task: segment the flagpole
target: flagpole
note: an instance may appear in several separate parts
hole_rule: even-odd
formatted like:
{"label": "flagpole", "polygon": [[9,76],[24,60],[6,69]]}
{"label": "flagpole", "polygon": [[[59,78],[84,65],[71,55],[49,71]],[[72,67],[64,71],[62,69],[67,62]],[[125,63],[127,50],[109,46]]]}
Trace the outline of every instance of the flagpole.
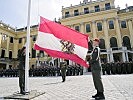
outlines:
{"label": "flagpole", "polygon": [[29,53],[30,39],[30,12],[31,4],[31,0],[29,0],[28,8],[28,12],[27,25],[27,36],[26,49],[26,60],[25,63],[26,61],[25,66],[25,92],[29,92]]}

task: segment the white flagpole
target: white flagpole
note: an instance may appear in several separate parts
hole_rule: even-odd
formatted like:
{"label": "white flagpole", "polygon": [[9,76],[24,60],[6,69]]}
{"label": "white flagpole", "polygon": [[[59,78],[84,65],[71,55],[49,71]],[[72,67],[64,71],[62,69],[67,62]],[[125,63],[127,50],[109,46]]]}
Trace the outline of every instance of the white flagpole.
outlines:
{"label": "white flagpole", "polygon": [[29,92],[29,53],[30,39],[30,12],[31,4],[31,0],[29,0],[28,8],[28,12],[27,25],[27,35],[26,48],[26,60],[25,63],[26,61],[25,66],[25,92]]}

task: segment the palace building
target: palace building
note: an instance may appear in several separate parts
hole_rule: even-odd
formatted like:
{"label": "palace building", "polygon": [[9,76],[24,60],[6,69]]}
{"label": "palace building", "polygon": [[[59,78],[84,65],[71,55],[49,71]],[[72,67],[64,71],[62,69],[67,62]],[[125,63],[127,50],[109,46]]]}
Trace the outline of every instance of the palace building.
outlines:
{"label": "palace building", "polygon": [[[124,62],[129,61],[133,61],[133,6],[128,7],[127,5],[125,9],[120,9],[119,7],[115,7],[114,2],[114,0],[99,0],[93,1],[83,0],[80,4],[68,7],[62,7],[62,17],[59,21],[64,25],[79,31],[84,34],[88,34],[91,40],[93,40],[93,38],[98,38],[100,39],[101,57],[101,61],[104,62],[115,62],[120,61]],[[18,51],[25,45],[26,41],[26,35],[27,29],[26,27],[17,29],[18,28],[13,28],[10,26],[6,24],[1,21],[0,24],[0,69],[16,68],[18,64],[17,57]],[[40,65],[38,64],[46,63],[46,61],[51,61],[56,67],[58,64],[59,60],[57,59],[53,59],[46,54],[42,51],[37,51],[33,49],[33,46],[36,40],[37,36],[38,29],[38,25],[33,25],[32,27],[31,25],[30,48],[30,67],[35,67]],[[72,64],[74,63],[70,61],[67,63]]]}
{"label": "palace building", "polygon": [[72,5],[69,7],[62,7],[62,18],[60,19],[61,23],[62,24],[81,32],[81,33],[85,34],[89,34],[90,39],[93,40],[93,38],[98,38],[100,39],[101,57],[101,61],[106,62],[114,62],[121,61],[119,62],[132,61],[133,59],[133,6],[128,7],[127,4],[125,9],[120,9],[120,7],[115,7],[114,0],[94,0],[96,1],[88,0],[84,0],[78,5]]}

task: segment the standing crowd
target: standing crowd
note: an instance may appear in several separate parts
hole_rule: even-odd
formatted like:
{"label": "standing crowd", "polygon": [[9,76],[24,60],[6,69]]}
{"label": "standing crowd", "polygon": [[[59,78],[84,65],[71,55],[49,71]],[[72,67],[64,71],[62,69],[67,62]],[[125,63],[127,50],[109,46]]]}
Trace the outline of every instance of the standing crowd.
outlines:
{"label": "standing crowd", "polygon": [[121,62],[107,63],[103,63],[101,64],[102,68],[102,71],[103,75],[108,74],[108,75],[113,74],[113,75],[116,74],[129,74],[133,73],[133,62],[129,61],[131,62]]}
{"label": "standing crowd", "polygon": [[[38,68],[31,68],[29,71],[29,76],[32,77],[38,77],[53,76],[61,76],[61,74],[60,67],[53,66],[47,65],[43,66],[42,66]],[[68,65],[66,71],[67,69],[66,74],[68,76],[84,75],[83,74],[83,67],[74,65],[72,66],[73,65]],[[0,70],[0,77],[18,77],[19,76],[18,71],[20,70],[16,69],[4,69]]]}

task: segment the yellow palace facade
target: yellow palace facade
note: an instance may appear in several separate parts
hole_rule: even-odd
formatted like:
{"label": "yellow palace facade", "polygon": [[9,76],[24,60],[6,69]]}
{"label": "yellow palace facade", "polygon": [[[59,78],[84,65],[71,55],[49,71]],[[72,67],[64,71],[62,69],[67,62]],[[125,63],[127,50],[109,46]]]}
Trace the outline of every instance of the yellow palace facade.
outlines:
{"label": "yellow palace facade", "polygon": [[119,7],[115,7],[114,2],[114,0],[94,0],[96,1],[88,0],[84,0],[78,5],[72,5],[69,7],[64,8],[62,5],[62,18],[60,19],[61,23],[62,24],[81,32],[84,34],[89,34],[90,39],[93,40],[93,38],[99,38],[101,42],[100,41],[101,55],[101,61],[104,62],[114,62],[121,61],[119,62],[132,61],[133,59],[133,6],[128,7],[127,5],[125,9],[120,9]]}
{"label": "yellow palace facade", "polygon": [[[70,7],[66,7],[66,8],[62,7],[62,18],[59,20],[62,24],[81,32],[84,34],[89,34],[90,39],[92,40],[92,39],[97,37],[101,40],[100,44],[101,52],[101,61],[107,62],[111,62],[122,61],[122,62],[129,61],[133,61],[133,6],[128,7],[127,5],[125,9],[120,9],[119,7],[115,7],[114,2],[114,0],[102,0],[92,1],[84,0],[78,5],[71,5]],[[18,64],[17,57],[18,51],[25,45],[26,41],[26,27],[17,29],[13,28],[10,26],[0,21],[0,69],[16,68]],[[58,64],[59,60],[50,58],[49,56],[42,51],[37,51],[33,49],[33,46],[35,42],[37,37],[37,33],[38,25],[33,25],[32,27],[31,25],[30,48],[30,67],[34,67],[39,66],[47,61],[52,62],[56,67]],[[68,64],[73,64],[73,62],[69,61]]]}

